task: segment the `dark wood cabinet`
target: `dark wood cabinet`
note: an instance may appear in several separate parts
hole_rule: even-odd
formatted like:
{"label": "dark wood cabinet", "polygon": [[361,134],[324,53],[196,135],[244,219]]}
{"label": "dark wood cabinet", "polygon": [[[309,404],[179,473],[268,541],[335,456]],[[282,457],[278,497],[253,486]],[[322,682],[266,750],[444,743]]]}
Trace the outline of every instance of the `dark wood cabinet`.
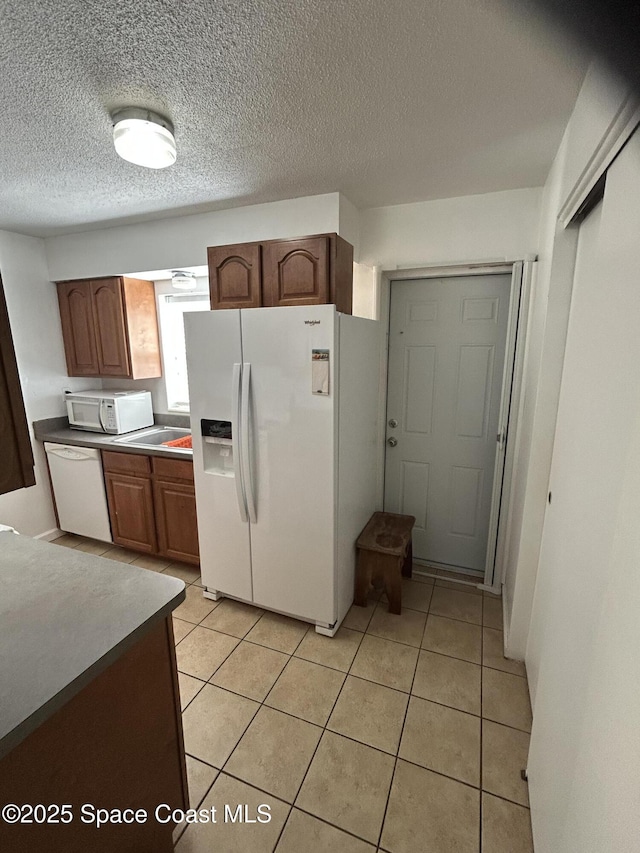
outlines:
{"label": "dark wood cabinet", "polygon": [[175,560],[197,564],[199,563],[195,494],[194,485],[156,480],[154,484],[154,494],[159,551],[163,555]]}
{"label": "dark wood cabinet", "polygon": [[127,331],[125,327],[125,307],[119,278],[90,281],[89,288],[95,323],[94,328],[98,362],[98,373],[102,376],[129,376],[131,372],[127,349]]}
{"label": "dark wood cabinet", "polygon": [[260,244],[238,244],[232,246],[214,247],[208,248],[208,262],[211,302],[213,308],[248,308],[260,306],[261,261]]}
{"label": "dark wood cabinet", "polygon": [[160,377],[161,369],[156,304],[153,282],[123,277],[112,277],[100,279],[58,282],[58,297],[68,376],[124,377],[138,379]]}
{"label": "dark wood cabinet", "polygon": [[[2,803],[64,803],[74,820],[38,821],[11,824],[0,821],[0,848],[4,851],[46,851],[50,853],[142,853],[172,853],[174,822],[161,823],[153,818],[157,805],[167,803],[170,809],[187,809],[189,800],[172,621],[170,616],[143,633],[140,638],[0,761],[0,796]],[[102,808],[145,809],[150,819],[139,822],[104,822],[98,830],[94,822],[82,822],[81,811],[86,803]]]}
{"label": "dark wood cabinet", "polygon": [[35,484],[34,463],[17,365],[2,282],[0,277],[0,440],[2,447],[2,461],[0,465],[0,495]]}
{"label": "dark wood cabinet", "polygon": [[102,455],[111,524],[114,542],[136,551],[163,556],[173,560],[199,564],[199,555],[195,492],[192,461],[104,451]]}
{"label": "dark wood cabinet", "polygon": [[323,304],[331,301],[329,297],[329,237],[318,237],[305,239],[266,243],[264,249],[263,304],[268,307],[292,305]]}
{"label": "dark wood cabinet", "polygon": [[105,481],[114,543],[145,553],[157,553],[157,542],[154,519],[153,494],[150,479],[138,476],[131,476],[118,473],[105,473]]}
{"label": "dark wood cabinet", "polygon": [[154,457],[152,460],[155,515],[158,540],[158,550],[161,555],[180,561],[199,564],[199,552],[194,477],[192,461]]}
{"label": "dark wood cabinet", "polygon": [[69,375],[78,376],[90,376],[97,375],[99,371],[91,294],[90,288],[85,281],[80,282],[65,282],[58,285],[58,298],[67,365]]}
{"label": "dark wood cabinet", "polygon": [[286,240],[277,240],[208,248],[210,291],[212,308],[269,307],[334,303],[340,312],[352,313],[353,247],[336,233]]}

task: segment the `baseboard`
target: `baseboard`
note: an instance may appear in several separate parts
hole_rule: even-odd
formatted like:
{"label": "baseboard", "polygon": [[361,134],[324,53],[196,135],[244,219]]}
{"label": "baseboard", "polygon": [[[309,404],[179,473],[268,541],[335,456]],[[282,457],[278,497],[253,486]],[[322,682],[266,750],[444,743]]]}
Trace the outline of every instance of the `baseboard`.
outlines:
{"label": "baseboard", "polygon": [[503,628],[503,633],[505,649],[508,642],[509,628],[509,623],[507,620],[507,608],[505,605],[506,601],[505,590],[505,585],[503,582],[501,585],[502,608]]}
{"label": "baseboard", "polygon": [[51,541],[63,535],[63,531],[57,528],[52,529],[40,534],[34,537],[36,539],[40,539],[46,541]]}

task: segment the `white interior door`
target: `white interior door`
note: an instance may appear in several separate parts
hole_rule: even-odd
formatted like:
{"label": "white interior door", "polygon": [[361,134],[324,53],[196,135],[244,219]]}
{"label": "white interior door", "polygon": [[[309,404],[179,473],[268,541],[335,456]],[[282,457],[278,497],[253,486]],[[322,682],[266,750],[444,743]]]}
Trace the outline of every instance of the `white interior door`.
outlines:
{"label": "white interior door", "polygon": [[387,410],[387,446],[385,472],[385,509],[416,516],[413,540],[414,558],[428,563],[481,572],[485,569],[509,310],[511,275],[504,274],[401,281],[393,282],[391,290]]}

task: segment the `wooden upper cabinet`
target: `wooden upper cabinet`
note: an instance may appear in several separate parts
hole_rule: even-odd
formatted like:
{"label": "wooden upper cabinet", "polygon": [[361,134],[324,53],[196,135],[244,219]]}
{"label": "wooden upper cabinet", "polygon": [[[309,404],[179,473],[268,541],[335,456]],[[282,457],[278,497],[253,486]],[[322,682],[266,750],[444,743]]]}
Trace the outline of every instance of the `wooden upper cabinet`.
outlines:
{"label": "wooden upper cabinet", "polygon": [[212,308],[235,308],[287,306],[334,303],[339,311],[351,314],[352,308],[353,247],[337,234],[331,233],[287,240],[277,240],[208,248],[209,275]]}
{"label": "wooden upper cabinet", "polygon": [[161,376],[160,351],[154,286],[152,282],[122,277],[111,277],[102,279],[84,280],[58,283],[58,296],[68,375],[75,376],[127,377],[133,379],[155,378]]}
{"label": "wooden upper cabinet", "polygon": [[329,302],[329,241],[327,237],[317,237],[298,240],[271,242],[264,246],[263,297],[263,305],[268,307],[294,305],[323,304]]}
{"label": "wooden upper cabinet", "polygon": [[102,376],[115,376],[126,377],[130,375],[125,323],[125,309],[120,278],[89,281],[89,288],[94,315],[94,326],[98,360],[98,373]]}
{"label": "wooden upper cabinet", "polygon": [[91,292],[87,282],[63,282],[58,285],[58,299],[68,372],[71,376],[93,376],[99,373]]}
{"label": "wooden upper cabinet", "polygon": [[260,306],[261,260],[261,247],[256,243],[208,248],[208,260],[211,308],[247,308]]}

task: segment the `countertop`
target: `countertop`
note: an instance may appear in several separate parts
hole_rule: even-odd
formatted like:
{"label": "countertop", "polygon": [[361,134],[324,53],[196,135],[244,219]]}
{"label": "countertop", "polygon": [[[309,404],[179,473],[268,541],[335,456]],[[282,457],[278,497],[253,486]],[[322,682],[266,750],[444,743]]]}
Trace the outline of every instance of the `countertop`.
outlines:
{"label": "countertop", "polygon": [[[106,450],[143,455],[192,459],[192,449],[159,447],[132,445],[116,441],[123,436],[72,429],[68,427],[68,419],[63,417],[33,421],[34,435],[37,440],[69,445],[96,448],[102,450]],[[157,415],[154,421],[155,425],[184,427],[190,429],[190,422],[188,416]],[[131,437],[139,432],[146,432],[150,427],[125,434]]]}
{"label": "countertop", "polygon": [[0,759],[9,752],[141,638],[151,626],[168,616],[185,599],[185,585],[180,579],[9,532],[0,533]]}

